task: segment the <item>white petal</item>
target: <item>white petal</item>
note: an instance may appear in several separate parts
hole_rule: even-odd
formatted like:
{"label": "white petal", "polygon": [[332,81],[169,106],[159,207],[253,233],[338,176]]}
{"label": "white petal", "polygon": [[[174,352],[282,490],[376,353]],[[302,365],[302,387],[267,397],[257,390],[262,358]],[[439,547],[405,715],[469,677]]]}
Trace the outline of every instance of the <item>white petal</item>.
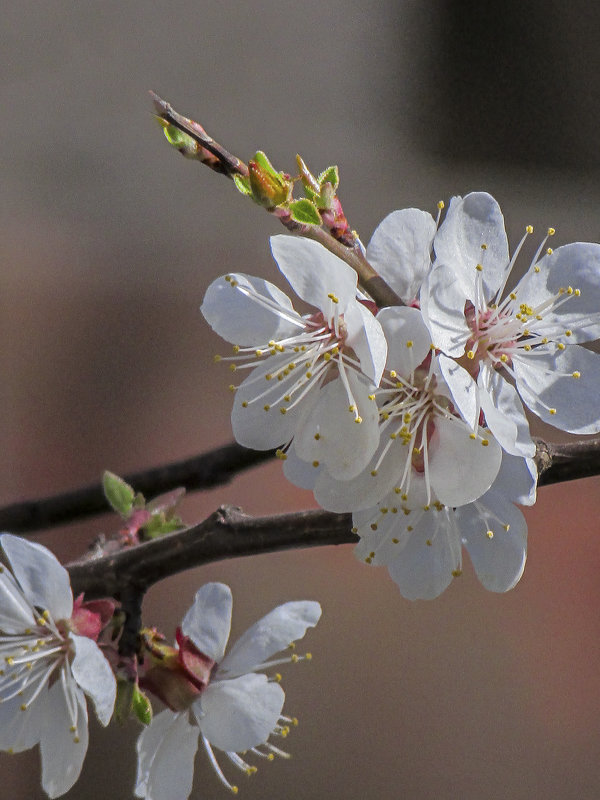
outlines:
{"label": "white petal", "polygon": [[295,601],[278,606],[248,629],[236,642],[219,667],[218,677],[227,677],[244,674],[258,668],[273,655],[288,647],[291,643],[303,637],[307,629],[316,625],[321,615],[321,608],[318,602],[311,601]]}
{"label": "white petal", "polygon": [[286,458],[283,464],[283,472],[287,480],[299,488],[305,489],[313,491],[318,477],[323,468],[320,466],[314,467],[312,463],[306,462],[299,458],[293,445],[286,451]]}
{"label": "white petal", "polygon": [[464,311],[467,298],[466,291],[452,267],[444,263],[436,262],[423,284],[420,295],[421,307],[424,319],[430,331],[433,343],[449,356],[459,357],[464,354],[466,344],[472,333],[465,319]]}
{"label": "white petal", "polygon": [[431,484],[439,501],[447,506],[459,506],[476,499],[489,489],[497,475],[500,467],[502,452],[500,447],[491,435],[486,436],[487,446],[481,446],[484,433],[480,428],[478,438],[472,440],[470,430],[460,421],[453,419],[436,418],[434,432],[430,442],[429,473]]}
{"label": "white petal", "polygon": [[367,258],[374,268],[405,302],[411,302],[418,294],[420,286],[431,265],[431,248],[436,229],[436,223],[429,213],[413,208],[393,211],[382,221],[375,231],[367,248]]}
{"label": "white petal", "polygon": [[[309,463],[317,462],[326,466],[332,476],[341,480],[347,480],[359,474],[369,461],[379,444],[378,409],[373,395],[374,387],[366,383],[353,371],[347,370],[346,375],[351,394],[349,395],[341,379],[337,378],[327,384],[320,390],[317,402],[296,432],[294,441],[297,454],[303,460]],[[350,405],[355,405],[362,422],[357,423],[354,411],[350,411]]]}
{"label": "white petal", "polygon": [[35,625],[35,616],[32,604],[27,602],[20,587],[11,573],[4,566],[0,575],[0,631],[7,633],[14,633],[21,632]]}
{"label": "white petal", "polygon": [[183,634],[189,637],[195,645],[202,653],[216,662],[220,662],[223,657],[230,632],[232,608],[232,594],[230,589],[227,585],[220,583],[207,583],[197,591],[193,604],[186,614],[182,622],[181,627]]}
{"label": "white petal", "polygon": [[512,502],[527,506],[533,505],[536,500],[536,491],[538,476],[535,460],[528,458],[523,458],[503,453],[501,466],[497,477],[491,489],[500,493]]}
{"label": "white petal", "polygon": [[450,390],[453,402],[464,420],[471,430],[474,430],[478,421],[478,415],[479,411],[477,395],[477,387],[475,381],[468,372],[453,359],[449,358],[443,354],[439,354],[438,361],[440,371]]}
{"label": "white petal", "polygon": [[[504,283],[509,264],[509,252],[503,216],[497,202],[489,194],[482,192],[474,192],[462,198],[456,197],[452,199],[446,217],[435,238],[434,244],[437,260],[450,266],[459,277],[466,291],[466,297],[475,304],[477,276],[481,274],[483,280],[485,300],[489,300]],[[481,273],[476,270],[477,265],[482,265],[483,269]]]}
{"label": "white petal", "polygon": [[32,604],[50,612],[54,621],[69,619],[72,613],[73,599],[68,572],[48,549],[43,546],[9,534],[1,534],[0,543],[7,557],[12,571],[21,587],[26,598]]}
{"label": "white petal", "polygon": [[[197,751],[199,732],[197,727],[188,723],[188,712],[176,713],[166,710],[161,713],[142,734],[137,742],[138,760],[138,771],[135,795],[150,800],[187,800],[191,792],[193,781],[194,759]],[[156,724],[158,729],[152,730]]]}
{"label": "white petal", "polygon": [[530,458],[535,455],[536,448],[529,432],[529,425],[520,399],[515,388],[496,370],[492,369],[488,364],[482,362],[477,382],[480,391],[479,396],[481,407],[485,415],[486,423],[500,444],[506,452],[514,455]]}
{"label": "white petal", "polygon": [[527,528],[524,516],[521,511],[497,491],[491,490],[477,502],[456,510],[457,518],[463,541],[479,579],[486,589],[496,592],[505,592],[514,587],[521,577],[525,565],[527,545]]}
{"label": "white petal", "polygon": [[319,309],[327,316],[331,306],[330,293],[338,298],[338,312],[342,314],[350,301],[354,300],[358,280],[356,272],[348,265],[327,250],[318,242],[293,236],[277,235],[270,238],[272,253],[280,269],[298,296]]}
{"label": "white petal", "polygon": [[[249,448],[261,450],[274,448],[285,444],[292,439],[299,421],[305,416],[318,400],[319,390],[317,385],[310,387],[305,396],[291,409],[284,398],[288,394],[294,402],[293,392],[298,381],[305,381],[304,375],[293,370],[280,381],[276,377],[278,369],[286,365],[290,360],[288,356],[280,357],[274,356],[255,367],[247,378],[238,386],[235,395],[231,418],[234,438],[242,445]],[[285,414],[280,413],[283,406],[287,409]],[[266,375],[273,375],[272,379],[267,380]]]}
{"label": "white petal", "polygon": [[353,349],[360,362],[362,372],[375,384],[379,384],[386,363],[387,351],[387,345],[386,338],[377,319],[373,315],[363,304],[356,302],[350,302],[344,316],[348,331],[346,342],[349,347]]}
{"label": "white petal", "polygon": [[[600,413],[598,405],[598,397],[600,390],[600,355],[574,344],[562,351],[539,353],[535,351],[528,356],[513,356],[513,367],[516,375],[517,389],[526,405],[543,420],[557,428],[571,433],[588,434],[600,432]],[[572,377],[575,372],[580,374],[579,378]],[[555,413],[551,413],[550,409],[555,409]]]}
{"label": "white petal", "polygon": [[425,599],[433,599],[441,594],[453,580],[453,573],[461,569],[461,545],[458,532],[446,510],[439,512],[432,509],[423,515],[397,558],[388,565],[389,574],[398,586],[403,596],[410,600]]}
{"label": "white petal", "polygon": [[75,655],[71,665],[71,669],[74,679],[80,687],[92,699],[98,719],[104,727],[108,724],[112,716],[116,695],[116,680],[109,663],[96,643],[87,637],[72,634],[70,638],[74,646]]}
{"label": "white petal", "polygon": [[421,313],[419,309],[408,307],[389,307],[381,310],[377,316],[388,342],[387,368],[395,371],[404,377],[409,377],[423,361],[430,352],[431,336],[425,324]]}
{"label": "white petal", "polygon": [[[66,793],[72,787],[79,777],[88,746],[88,730],[86,702],[83,692],[72,684],[70,693],[77,719],[73,720],[69,712],[61,681],[59,679],[49,691],[45,709],[46,713],[42,730],[40,745],[42,765],[42,787],[50,798],[56,798]],[[70,729],[73,724],[77,727],[75,733]]]}
{"label": "white petal", "polygon": [[[535,307],[548,299],[555,297],[561,288],[580,289],[580,295],[571,295],[555,309],[543,312],[543,319],[536,328],[550,339],[559,339],[567,343],[590,341],[600,337],[600,245],[593,243],[575,243],[557,248],[551,255],[544,256],[538,263],[539,272],[531,268],[515,289],[519,301]],[[572,333],[568,340],[564,335],[565,329],[570,329]]]}
{"label": "white petal", "polygon": [[279,720],[285,697],[283,690],[277,682],[269,682],[264,674],[248,674],[231,680],[213,681],[193,705],[200,729],[212,745],[225,751],[240,752],[256,746],[265,743]]}
{"label": "white petal", "polygon": [[32,748],[39,742],[46,715],[47,688],[43,689],[36,699],[24,712],[20,706],[28,701],[36,686],[29,690],[25,690],[23,695],[18,695],[11,699],[0,703],[0,750],[17,753]]}
{"label": "white petal", "polygon": [[278,340],[300,332],[304,326],[300,315],[294,310],[290,299],[273,284],[263,279],[238,273],[217,278],[208,288],[200,310],[213,330],[227,341],[237,345],[248,346],[265,344],[272,340]]}

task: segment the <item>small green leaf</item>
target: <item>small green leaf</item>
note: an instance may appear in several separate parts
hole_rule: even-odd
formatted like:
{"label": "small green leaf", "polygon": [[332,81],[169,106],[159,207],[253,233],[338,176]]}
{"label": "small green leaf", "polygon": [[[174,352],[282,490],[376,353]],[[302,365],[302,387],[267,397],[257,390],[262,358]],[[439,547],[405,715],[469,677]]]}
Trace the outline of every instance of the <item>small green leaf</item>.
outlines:
{"label": "small green leaf", "polygon": [[132,680],[121,678],[117,678],[117,688],[116,699],[114,709],[114,717],[117,722],[121,724],[125,722],[129,717],[133,707],[133,700],[135,684]]}
{"label": "small green leaf", "polygon": [[307,199],[300,199],[290,203],[289,208],[292,219],[302,224],[321,225],[321,218],[317,209],[313,203]]}
{"label": "small green leaf", "polygon": [[252,195],[252,190],[250,184],[249,178],[238,174],[234,174],[233,177],[234,182],[239,192],[245,195]]}
{"label": "small green leaf", "polygon": [[132,706],[132,711],[142,724],[148,725],[152,722],[153,712],[151,704],[147,696],[136,686],[133,691]]}
{"label": "small green leaf", "polygon": [[321,172],[318,178],[319,185],[322,187],[324,183],[331,183],[335,191],[339,184],[339,171],[337,166],[331,166]]}
{"label": "small green leaf", "polygon": [[198,144],[193,138],[178,128],[159,118],[159,122],[163,127],[163,132],[168,142],[185,156],[191,158],[197,157],[198,149]]}
{"label": "small green leaf", "polygon": [[103,488],[106,499],[112,508],[118,513],[127,518],[131,513],[136,495],[132,487],[128,485],[125,481],[115,474],[109,471],[105,471],[103,475]]}
{"label": "small green leaf", "polygon": [[275,179],[281,179],[281,173],[277,172],[272,165],[266,155],[263,151],[257,151],[253,159],[254,162],[260,167],[262,171],[268,174]]}
{"label": "small green leaf", "polygon": [[312,203],[317,203],[319,199],[319,194],[312,189],[309,185],[303,183],[303,189],[306,196]]}

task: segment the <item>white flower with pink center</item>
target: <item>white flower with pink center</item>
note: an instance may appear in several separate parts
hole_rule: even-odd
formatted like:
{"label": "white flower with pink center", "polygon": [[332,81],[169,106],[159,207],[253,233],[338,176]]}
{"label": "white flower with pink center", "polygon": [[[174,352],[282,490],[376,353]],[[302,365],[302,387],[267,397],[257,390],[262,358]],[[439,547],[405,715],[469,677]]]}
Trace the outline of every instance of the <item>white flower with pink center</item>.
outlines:
{"label": "white flower with pink center", "polygon": [[79,776],[88,745],[88,719],[85,695],[92,699],[100,723],[106,726],[111,718],[116,694],[116,683],[111,667],[94,640],[101,628],[100,615],[86,608],[79,598],[74,604],[68,573],[51,552],[42,546],[8,534],[1,534],[0,541],[5,566],[0,567],[0,750],[18,753],[40,744],[42,767],[42,786],[51,799],[63,795],[71,788]]}
{"label": "white flower with pink center", "polygon": [[[228,586],[218,583],[208,583],[199,590],[178,631],[178,672],[171,667],[160,674],[160,666],[152,670],[153,691],[163,688],[160,696],[172,706],[158,714],[140,736],[137,743],[138,767],[135,795],[146,800],[186,800],[192,790],[194,763],[199,738],[220,781],[236,794],[238,788],[229,782],[218,763],[213,748],[222,751],[232,765],[249,776],[257,770],[245,758],[273,760],[275,756],[289,756],[270,740],[286,736],[295,720],[281,714],[285,697],[278,675],[270,679],[260,671],[302,659],[295,654],[272,658],[279,652],[304,636],[307,629],[317,624],[321,614],[320,604],[312,601],[289,602],[276,608],[248,629],[225,655],[231,625],[232,595]],[[173,684],[179,679],[180,688]]]}
{"label": "white flower with pink center", "polygon": [[373,392],[384,369],[387,346],[381,327],[369,310],[356,299],[357,275],[351,268],[316,242],[282,235],[271,238],[271,249],[280,269],[299,297],[317,309],[304,316],[295,311],[289,297],[268,281],[238,273],[219,278],[209,286],[201,310],[211,327],[234,346],[234,356],[227,359],[233,372],[251,369],[250,374],[236,387],[232,418],[233,434],[240,444],[257,450],[287,445],[293,438],[301,457],[326,464],[331,473],[342,479],[352,478],[363,468],[378,445],[378,414]]}
{"label": "white flower with pink center", "polygon": [[437,501],[450,506],[459,506],[473,501],[486,492],[495,480],[501,461],[501,448],[491,434],[471,421],[467,425],[456,408],[431,346],[431,338],[418,309],[405,307],[384,308],[377,316],[388,341],[388,359],[380,389],[376,392],[380,418],[380,439],[378,447],[363,472],[351,480],[338,480],[325,468],[315,469],[312,484],[310,462],[302,462],[300,452],[292,452],[283,469],[291,481],[314,491],[315,497],[323,508],[336,512],[353,511],[371,507],[391,491],[402,497],[411,494],[413,480],[423,485],[425,505]]}
{"label": "white flower with pink center", "polygon": [[456,509],[446,506],[437,500],[428,501],[422,476],[414,481],[410,493],[401,497],[392,492],[374,507],[353,514],[353,529],[361,538],[354,551],[358,559],[372,566],[385,565],[403,595],[409,600],[432,599],[441,594],[462,571],[462,547],[466,547],[478,578],[487,590],[498,592],[506,592],[516,585],[524,570],[527,548],[527,528],[525,518],[515,503],[530,505],[534,504],[537,475],[534,461],[504,454],[501,470],[491,489],[475,501]]}
{"label": "white flower with pink center", "polygon": [[487,193],[474,193],[452,199],[447,215],[435,238],[436,261],[421,290],[421,306],[435,346],[441,350],[440,365],[459,408],[482,409],[489,427],[507,452],[529,458],[535,452],[521,400],[544,421],[570,433],[585,434],[600,432],[597,398],[600,387],[600,356],[577,344],[600,338],[600,244],[578,243],[544,251],[548,236],[542,241],[525,276],[503,297],[514,264],[531,226],[510,258],[502,214],[496,201]]}

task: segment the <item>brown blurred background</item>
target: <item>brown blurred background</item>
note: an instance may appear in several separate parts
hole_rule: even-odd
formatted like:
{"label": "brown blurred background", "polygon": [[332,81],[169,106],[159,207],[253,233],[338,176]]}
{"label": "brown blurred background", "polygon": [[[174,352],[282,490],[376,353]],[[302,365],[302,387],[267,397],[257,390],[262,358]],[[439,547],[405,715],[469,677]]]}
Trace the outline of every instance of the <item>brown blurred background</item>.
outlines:
{"label": "brown blurred background", "polygon": [[[220,345],[197,313],[205,288],[215,276],[233,268],[275,278],[266,236],[280,231],[275,222],[239,197],[227,181],[171,152],[151,116],[147,89],[154,89],[244,159],[263,148],[279,168],[293,170],[297,150],[316,171],[338,162],[345,211],[366,242],[385,213],[409,205],[434,211],[437,200],[478,188],[490,191],[501,202],[514,243],[526,224],[557,227],[556,245],[577,239],[599,241],[600,11],[588,2],[433,2],[231,2],[30,2],[2,3],[0,239],[2,243],[0,387],[0,503],[46,494],[97,480],[104,468],[125,472],[188,456],[230,440],[228,374],[211,363]],[[287,708],[301,720],[286,745],[295,758],[263,767],[248,783],[228,770],[246,800],[275,797],[410,800],[577,800],[600,797],[599,479],[542,489],[537,507],[528,513],[530,544],[526,574],[515,590],[501,597],[484,592],[470,569],[436,602],[405,602],[385,572],[358,565],[349,547],[272,555],[213,565],[155,587],[145,603],[146,620],[172,631],[202,582],[222,579],[233,586],[235,632],[286,599],[320,599],[325,617],[306,642],[315,659],[286,670]],[[91,749],[72,800],[125,800],[133,795],[135,724],[122,730],[93,727]],[[313,497],[286,484],[273,463],[216,492],[188,497],[183,514],[192,522],[227,501],[259,514],[308,507]],[[41,799],[37,752],[0,757],[2,796]],[[116,522],[109,517],[42,535],[63,560],[75,557],[98,531],[111,532]],[[206,760],[198,755],[193,799],[225,797]]]}

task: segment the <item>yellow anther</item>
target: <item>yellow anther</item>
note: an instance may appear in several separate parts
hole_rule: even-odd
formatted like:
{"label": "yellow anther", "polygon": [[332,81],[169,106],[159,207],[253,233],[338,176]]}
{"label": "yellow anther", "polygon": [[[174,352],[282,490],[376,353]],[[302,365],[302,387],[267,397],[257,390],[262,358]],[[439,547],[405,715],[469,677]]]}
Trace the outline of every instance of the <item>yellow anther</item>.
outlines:
{"label": "yellow anther", "polygon": [[312,462],[312,466],[315,468],[317,468],[319,466],[320,462],[317,460],[316,460]]}
{"label": "yellow anther", "polygon": [[291,400],[291,396],[289,395],[285,395],[283,399],[284,399],[284,401],[289,403]]}
{"label": "yellow anther", "polygon": [[397,373],[395,370],[391,370],[390,372],[390,376],[393,380],[394,379],[397,377]]}
{"label": "yellow anther", "polygon": [[12,666],[14,663],[14,657],[10,656],[6,656],[5,659],[6,662],[8,666]]}
{"label": "yellow anther", "polygon": [[237,795],[239,790],[237,786],[236,785],[232,785],[231,787],[231,791],[232,793]]}
{"label": "yellow anther", "polygon": [[238,285],[238,282],[233,279],[230,281],[230,285],[233,289],[234,288]]}
{"label": "yellow anther", "polygon": [[574,292],[573,288],[572,286],[568,286],[567,289],[567,293],[568,295],[572,295]]}
{"label": "yellow anther", "polygon": [[20,705],[20,710],[22,711],[26,711],[27,709],[27,705],[28,704],[24,703]]}
{"label": "yellow anther", "polygon": [[231,384],[230,383],[229,387],[228,387],[231,392],[235,392],[237,388],[235,385]]}
{"label": "yellow anther", "polygon": [[420,451],[418,447],[414,447],[413,450],[413,455],[418,456],[420,453]]}
{"label": "yellow anther", "polygon": [[354,525],[351,529],[351,531],[353,534],[357,534],[358,532],[358,528],[355,526]]}
{"label": "yellow anther", "polygon": [[426,511],[430,510],[430,505],[428,504],[423,506],[423,510]]}
{"label": "yellow anther", "polygon": [[406,529],[408,532],[412,532],[413,530],[413,526],[408,525]]}
{"label": "yellow anther", "polygon": [[394,432],[390,434],[390,439],[395,440],[397,438],[397,434],[398,433]]}
{"label": "yellow anther", "polygon": [[397,544],[399,543],[399,539],[397,538],[392,538],[392,543]]}
{"label": "yellow anther", "polygon": [[509,531],[510,526],[509,524],[505,524],[501,527],[507,532]]}
{"label": "yellow anther", "polygon": [[540,271],[540,267],[536,265],[535,267],[534,265],[534,272],[539,273]]}
{"label": "yellow anther", "polygon": [[550,408],[549,411],[550,415],[555,415],[557,412],[556,408]]}
{"label": "yellow anther", "polygon": [[382,514],[387,514],[389,510],[387,507],[382,507],[380,510]]}
{"label": "yellow anther", "polygon": [[354,420],[356,424],[361,424],[363,420],[362,421],[362,417],[358,416]]}
{"label": "yellow anther", "polygon": [[377,523],[371,523],[370,527],[371,529],[371,530],[375,531],[379,528],[378,527]]}
{"label": "yellow anther", "polygon": [[429,539],[426,540],[426,545],[429,547],[433,546],[432,545],[432,541]]}
{"label": "yellow anther", "polygon": [[71,733],[75,733],[77,729],[75,725],[71,725],[69,729]]}
{"label": "yellow anther", "polygon": [[492,530],[488,530],[486,533],[487,538],[491,540],[494,536],[494,532]]}
{"label": "yellow anther", "polygon": [[411,515],[410,514],[412,509],[404,508],[402,509],[405,516]]}
{"label": "yellow anther", "polygon": [[524,350],[527,352],[531,351],[531,345],[527,344],[525,345],[524,346]]}
{"label": "yellow anther", "polygon": [[231,275],[226,275],[225,274],[224,279],[226,282],[230,282],[232,279]]}
{"label": "yellow anther", "polygon": [[408,340],[406,343],[406,347],[408,348],[412,348],[413,346],[413,342],[412,340]]}
{"label": "yellow anther", "polygon": [[566,331],[565,329],[565,334],[568,338],[569,337],[572,335],[572,331],[567,329]]}
{"label": "yellow anther", "polygon": [[248,402],[243,400],[242,405],[243,408],[247,408],[248,406]]}
{"label": "yellow anther", "polygon": [[339,354],[339,349],[336,345],[331,351],[334,356],[340,355]]}
{"label": "yellow anther", "polygon": [[481,264],[477,264],[476,266],[476,270],[480,272],[483,271],[483,266]]}
{"label": "yellow anther", "polygon": [[353,405],[349,405],[348,410],[352,413],[356,411],[356,405],[352,404]]}
{"label": "yellow anther", "polygon": [[400,494],[401,493],[401,489],[398,487],[394,487],[394,491],[396,494]]}
{"label": "yellow anther", "polygon": [[269,373],[265,374],[265,379],[268,381],[272,380],[273,376],[273,374],[272,373]]}
{"label": "yellow anther", "polygon": [[470,358],[468,359],[473,360],[475,357],[475,353],[473,350],[469,350],[467,353],[467,358]]}
{"label": "yellow anther", "polygon": [[272,762],[273,761],[275,760],[275,757],[273,753],[269,753],[267,756],[267,760]]}
{"label": "yellow anther", "polygon": [[556,232],[554,228],[550,227],[547,232],[549,237],[555,235],[555,231]]}
{"label": "yellow anther", "polygon": [[487,439],[482,439],[481,441],[481,445],[484,446],[484,447],[489,445],[489,440]]}
{"label": "yellow anther", "polygon": [[527,225],[525,230],[527,234],[532,234],[534,230],[533,226],[531,225]]}
{"label": "yellow anther", "polygon": [[373,477],[377,476],[378,472],[376,469],[372,469],[370,473]]}
{"label": "yellow anther", "polygon": [[[312,660],[312,654],[311,652],[307,652],[304,656],[305,660],[309,660],[308,661]],[[292,719],[293,724],[297,726],[298,724],[297,720],[294,722]]]}
{"label": "yellow anther", "polygon": [[574,292],[575,296],[580,296],[581,292],[580,289],[575,289]]}
{"label": "yellow anther", "polygon": [[372,557],[370,556],[366,556],[364,560],[366,564],[370,565],[372,562]]}
{"label": "yellow anther", "polygon": [[287,408],[283,407],[280,407],[280,412],[283,416],[284,415],[287,413]]}
{"label": "yellow anther", "polygon": [[308,371],[306,373],[306,379],[309,380],[313,377],[313,376],[312,372]]}
{"label": "yellow anther", "polygon": [[338,303],[339,303],[339,299],[336,295],[332,293],[328,293],[327,297],[333,301],[331,302]]}
{"label": "yellow anther", "polygon": [[234,354],[235,354],[239,353],[240,349],[239,345],[233,345],[232,349]]}
{"label": "yellow anther", "polygon": [[296,654],[292,654],[292,655],[290,658],[291,663],[297,663],[299,659],[299,656]]}
{"label": "yellow anther", "polygon": [[276,451],[276,457],[282,461],[287,459],[287,454],[280,449],[279,449],[277,450]]}
{"label": "yellow anther", "polygon": [[509,360],[508,356],[506,354],[502,354],[500,357],[500,361],[503,363],[507,363]]}
{"label": "yellow anther", "polygon": [[471,433],[470,435],[470,439],[475,440],[477,439],[477,437],[475,433]]}
{"label": "yellow anther", "polygon": [[482,243],[481,245],[481,249],[485,251],[486,249],[487,251],[488,245],[486,243]]}
{"label": "yellow anther", "polygon": [[517,296],[515,292],[511,292],[509,296],[512,301],[513,299],[513,301],[517,299]]}
{"label": "yellow anther", "polygon": [[542,344],[546,344],[548,343],[548,339],[547,337],[543,337],[541,341]]}
{"label": "yellow anther", "polygon": [[382,412],[381,415],[382,419],[385,421],[389,419],[389,413],[387,412]]}
{"label": "yellow anther", "polygon": [[562,351],[566,349],[566,345],[563,343],[557,343],[557,348]]}
{"label": "yellow anther", "polygon": [[369,396],[368,394],[368,399],[372,401],[374,401],[376,398],[375,394],[370,394]]}
{"label": "yellow anther", "polygon": [[398,510],[398,508],[394,506],[390,509],[392,514],[397,514]]}
{"label": "yellow anther", "polygon": [[452,574],[453,577],[458,577],[462,575],[462,570],[460,569],[455,569],[457,570],[453,570],[451,574]]}
{"label": "yellow anther", "polygon": [[232,364],[229,365],[229,370],[232,372],[236,371],[237,367],[236,365],[232,363]]}
{"label": "yellow anther", "polygon": [[326,352],[323,356],[323,358],[326,362],[330,361],[332,357],[330,352]]}
{"label": "yellow anther", "polygon": [[443,200],[441,200],[437,202],[437,207],[439,210],[443,210],[445,206],[445,204]]}
{"label": "yellow anther", "polygon": [[218,363],[222,360],[222,356],[215,354],[213,358],[214,363]]}
{"label": "yellow anther", "polygon": [[[546,254],[548,255],[552,255],[553,253],[553,248],[549,247],[546,250]],[[538,270],[539,272],[539,269]]]}
{"label": "yellow anther", "polygon": [[265,412],[268,412],[270,410],[271,406],[269,404],[265,404],[264,407],[263,406]]}
{"label": "yellow anther", "polygon": [[315,433],[314,438],[317,441],[321,439],[321,434],[319,433]]}
{"label": "yellow anther", "polygon": [[581,377],[581,373],[579,371],[575,371],[572,373],[572,377],[576,379],[578,379]]}

